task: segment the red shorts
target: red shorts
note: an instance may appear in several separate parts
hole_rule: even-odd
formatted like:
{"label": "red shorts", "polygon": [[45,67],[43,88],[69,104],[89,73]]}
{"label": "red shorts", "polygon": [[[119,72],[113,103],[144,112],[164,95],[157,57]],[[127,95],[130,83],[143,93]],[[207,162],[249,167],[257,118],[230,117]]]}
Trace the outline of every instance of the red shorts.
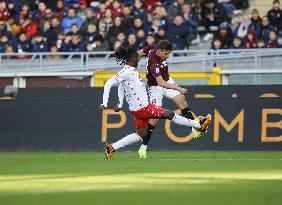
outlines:
{"label": "red shorts", "polygon": [[164,108],[158,106],[154,104],[148,104],[147,106],[136,111],[134,111],[132,112],[134,117],[134,121],[136,128],[141,128],[145,127],[149,125],[149,119],[160,119],[164,111]]}

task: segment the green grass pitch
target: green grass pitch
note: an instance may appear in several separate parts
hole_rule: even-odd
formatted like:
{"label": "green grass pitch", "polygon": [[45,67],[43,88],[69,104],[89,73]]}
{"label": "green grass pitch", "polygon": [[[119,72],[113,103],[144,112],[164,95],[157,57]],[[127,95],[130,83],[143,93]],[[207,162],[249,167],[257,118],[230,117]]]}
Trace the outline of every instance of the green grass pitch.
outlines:
{"label": "green grass pitch", "polygon": [[208,205],[265,205],[277,205],[282,204],[282,152],[200,152],[189,151],[185,152],[150,152],[148,160],[139,160],[136,153],[115,153],[113,161],[105,161],[103,153],[92,152],[78,153],[0,153],[0,205],[17,205],[21,204],[32,205],[101,205],[105,204],[126,205],[152,204],[157,205],[175,204]]}

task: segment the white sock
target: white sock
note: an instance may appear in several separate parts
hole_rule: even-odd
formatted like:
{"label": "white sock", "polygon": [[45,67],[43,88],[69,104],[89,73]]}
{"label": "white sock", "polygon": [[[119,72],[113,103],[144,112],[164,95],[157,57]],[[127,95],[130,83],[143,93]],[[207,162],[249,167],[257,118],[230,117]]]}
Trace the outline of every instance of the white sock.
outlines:
{"label": "white sock", "polygon": [[186,126],[197,128],[201,128],[201,127],[200,123],[197,122],[193,120],[189,119],[186,118],[179,115],[175,114],[174,118],[171,121],[175,123],[176,124]]}
{"label": "white sock", "polygon": [[142,144],[140,148],[141,149],[145,149],[146,150],[147,149],[147,145]]}
{"label": "white sock", "polygon": [[142,139],[137,133],[133,133],[133,134],[128,135],[120,140],[112,144],[113,149],[116,150],[117,150],[124,147],[139,141],[142,141]]}

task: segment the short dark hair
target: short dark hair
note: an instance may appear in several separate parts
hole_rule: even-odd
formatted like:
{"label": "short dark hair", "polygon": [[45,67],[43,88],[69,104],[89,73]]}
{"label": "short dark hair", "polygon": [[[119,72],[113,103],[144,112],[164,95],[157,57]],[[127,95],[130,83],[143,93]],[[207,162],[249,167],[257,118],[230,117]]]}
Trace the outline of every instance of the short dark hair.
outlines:
{"label": "short dark hair", "polygon": [[273,4],[277,4],[276,3],[280,4],[280,0],[273,0]]}
{"label": "short dark hair", "polygon": [[160,50],[164,50],[171,51],[173,50],[172,44],[167,40],[161,40],[158,44]]}

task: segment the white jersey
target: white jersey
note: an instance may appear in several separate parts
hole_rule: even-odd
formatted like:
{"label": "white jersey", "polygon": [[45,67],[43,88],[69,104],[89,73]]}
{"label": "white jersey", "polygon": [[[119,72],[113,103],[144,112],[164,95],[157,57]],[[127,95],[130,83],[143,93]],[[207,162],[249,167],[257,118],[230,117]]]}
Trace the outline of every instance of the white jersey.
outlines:
{"label": "white jersey", "polygon": [[120,109],[122,107],[124,96],[126,97],[126,100],[129,105],[129,110],[132,111],[136,111],[147,106],[149,103],[147,91],[144,83],[142,82],[141,77],[134,67],[132,67],[127,65],[113,77],[106,82],[104,87],[103,100],[103,104],[106,108],[107,106],[108,100],[111,87],[119,84],[118,92],[120,104],[119,105]]}
{"label": "white jersey", "polygon": [[136,111],[142,108],[147,106],[149,103],[148,96],[145,84],[142,82],[141,77],[136,68],[126,65],[123,69],[118,72],[114,77],[121,85],[124,91],[124,94],[126,98],[126,100],[129,105],[129,110],[132,111]]}

